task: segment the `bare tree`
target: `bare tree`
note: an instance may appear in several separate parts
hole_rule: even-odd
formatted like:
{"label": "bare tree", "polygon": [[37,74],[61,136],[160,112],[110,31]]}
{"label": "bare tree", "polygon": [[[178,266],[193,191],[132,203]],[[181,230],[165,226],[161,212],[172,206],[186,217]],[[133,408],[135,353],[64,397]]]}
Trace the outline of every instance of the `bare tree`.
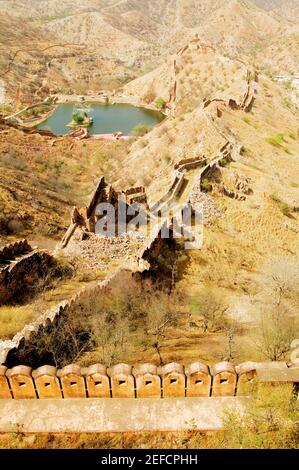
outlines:
{"label": "bare tree", "polygon": [[107,322],[107,319],[103,316],[101,316],[97,319],[93,319],[91,335],[92,343],[96,349],[100,362],[101,362],[109,366],[125,357],[129,341],[129,323],[127,318],[118,317],[115,322],[111,323]]}
{"label": "bare tree", "polygon": [[299,267],[297,263],[290,259],[282,259],[278,258],[269,264],[266,269],[270,279],[270,288],[272,292],[276,295],[276,304],[280,305],[283,300],[289,297],[299,290]]}
{"label": "bare tree", "polygon": [[217,291],[207,288],[203,288],[191,302],[191,310],[194,314],[199,316],[202,326],[204,332],[210,331],[211,332],[217,331],[222,329],[226,326],[228,322],[227,318],[226,313],[228,307],[224,302],[223,298]]}
{"label": "bare tree", "polygon": [[240,329],[236,323],[230,323],[224,327],[226,339],[225,337],[225,348],[223,358],[223,360],[229,361],[233,361],[235,359],[236,353],[237,351],[235,342],[235,338],[237,334]]}
{"label": "bare tree", "polygon": [[272,361],[277,361],[283,359],[286,354],[290,349],[292,340],[293,340],[296,334],[296,322],[294,317],[284,305],[280,303],[269,308],[261,314],[257,327],[257,337],[256,344],[259,351],[268,359]]}
{"label": "bare tree", "polygon": [[175,296],[173,297],[168,296],[167,294],[159,293],[153,302],[153,297],[148,307],[148,312],[147,321],[146,332],[154,338],[152,345],[159,357],[160,366],[163,364],[163,360],[160,349],[161,347],[161,343],[165,336],[166,329],[171,326],[175,324],[176,320],[176,313]]}

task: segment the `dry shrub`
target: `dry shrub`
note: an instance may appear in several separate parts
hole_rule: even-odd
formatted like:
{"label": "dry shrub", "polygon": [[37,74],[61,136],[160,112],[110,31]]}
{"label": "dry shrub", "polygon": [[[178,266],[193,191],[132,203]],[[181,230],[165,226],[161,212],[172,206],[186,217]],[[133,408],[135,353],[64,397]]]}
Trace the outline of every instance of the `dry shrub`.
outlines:
{"label": "dry shrub", "polygon": [[256,331],[255,340],[256,347],[259,352],[270,361],[276,361],[283,360],[288,352],[290,351],[291,342],[298,336],[298,323],[287,307],[281,304],[279,305],[270,306],[261,312]]}
{"label": "dry shrub", "polygon": [[200,322],[202,326],[203,332],[213,332],[217,331],[222,330],[228,325],[228,320],[226,315],[226,311],[228,307],[223,296],[215,289],[204,287],[192,297],[190,305],[191,311],[196,318]]}
{"label": "dry shrub", "polygon": [[[93,292],[61,313],[51,325],[46,325],[38,334],[23,345],[8,358],[9,367],[20,363],[38,367],[44,364],[51,364],[61,367],[71,362],[78,361],[85,365],[100,361],[108,365],[121,361],[126,361],[129,354],[136,348],[140,349],[141,345],[151,347],[165,333],[165,329],[175,324],[181,301],[176,296],[151,288],[145,289],[128,274],[120,274],[112,285],[97,293]],[[83,354],[87,354],[82,360]]]}

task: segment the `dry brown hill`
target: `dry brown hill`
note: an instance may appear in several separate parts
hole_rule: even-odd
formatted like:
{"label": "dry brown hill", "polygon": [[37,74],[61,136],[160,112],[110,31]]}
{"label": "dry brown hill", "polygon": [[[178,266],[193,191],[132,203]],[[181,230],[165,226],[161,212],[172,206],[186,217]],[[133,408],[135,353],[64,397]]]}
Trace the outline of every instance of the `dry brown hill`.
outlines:
{"label": "dry brown hill", "polygon": [[[156,202],[171,186],[174,176],[174,166],[184,159],[204,157],[212,162],[228,139],[234,150],[229,160],[220,160],[217,168],[198,183],[192,195],[194,201],[203,203],[206,216],[203,248],[185,253],[186,263],[179,273],[178,288],[197,301],[205,291],[208,297],[214,290],[225,305],[230,319],[237,323],[233,335],[236,362],[260,357],[260,351],[249,352],[247,343],[257,316],[269,311],[269,304],[273,307],[276,297],[272,269],[276,262],[283,266],[282,272],[292,272],[289,267],[298,265],[298,223],[299,187],[296,177],[299,172],[298,109],[291,99],[288,88],[273,82],[264,72],[256,75],[250,57],[264,67],[269,63],[267,70],[273,70],[277,65],[274,48],[293,30],[295,43],[295,27],[273,13],[269,14],[247,2],[232,1],[221,7],[195,29],[183,27],[181,19],[175,15],[177,2],[162,2],[157,12],[176,26],[167,28],[166,20],[155,31],[153,23],[158,20],[148,3],[121,2],[122,14],[130,18],[134,29],[133,13],[141,5],[149,5],[150,16],[141,11],[138,17],[151,26],[151,42],[163,29],[165,42],[173,34],[175,40],[168,48],[160,46],[166,58],[159,67],[123,87],[123,93],[136,95],[150,104],[160,97],[168,101],[172,111],[169,118],[136,142],[101,147],[96,141],[77,142],[73,145],[68,141],[29,136],[5,126],[1,129],[1,233],[3,241],[11,237],[31,236],[58,237],[61,229],[69,222],[68,212],[71,205],[86,200],[101,173],[118,188],[144,184],[151,202]],[[205,335],[196,323],[201,321],[197,310],[190,317],[182,316],[179,326],[169,331],[161,345],[164,361],[190,362],[196,358],[213,362],[224,358],[227,338],[225,332],[214,331]],[[131,37],[121,24],[110,23],[100,13],[81,13],[72,17],[74,21],[89,18],[90,24],[94,21],[104,22],[117,37]],[[131,355],[119,360],[152,360],[153,350],[132,342]],[[184,37],[199,31],[204,33],[176,54],[168,54],[175,41],[180,43],[179,29]],[[284,299],[286,313],[298,312],[298,297],[292,294]],[[57,23],[66,22],[65,28],[71,32],[70,17],[34,25],[44,31]],[[282,43],[281,55],[285,55],[287,71],[291,54],[294,65],[296,51]],[[251,107],[244,106],[244,96],[253,84],[257,92]],[[194,182],[196,172],[183,175],[188,189]],[[92,31],[86,26],[81,36],[85,42]],[[135,29],[134,44],[145,42]],[[66,68],[67,61],[62,57],[57,73]],[[83,74],[90,68],[82,61],[79,65]],[[103,59],[104,66],[113,66],[112,62]],[[207,36],[215,46],[207,44]],[[71,84],[75,75],[69,74]],[[115,78],[115,68],[110,77]]]}
{"label": "dry brown hill", "polygon": [[295,47],[298,42],[298,25],[294,26],[285,19],[271,12],[265,12],[264,10],[256,8],[249,2],[241,2],[233,0],[218,9],[210,20],[204,23],[201,30],[205,38],[217,46],[219,50],[223,50],[234,57],[241,57],[255,64],[268,74],[294,72],[297,70],[298,58],[298,52]]}
{"label": "dry brown hill", "polygon": [[[26,103],[38,99],[36,93],[41,88],[56,90],[66,93],[72,90],[79,93],[88,89],[100,89],[108,84],[113,87],[120,82],[129,80],[132,73],[117,56],[110,56],[103,49],[98,47],[93,39],[94,47],[87,48],[79,43],[79,37],[74,38],[71,33],[62,37],[55,34],[56,28],[51,32],[46,28],[42,28],[37,24],[20,17],[8,15],[0,12],[0,78],[5,90],[4,96],[5,102],[12,102],[22,107],[22,102]],[[128,46],[129,51],[128,55],[131,57],[132,48],[130,48],[131,41],[122,34],[122,39],[125,39],[122,51]],[[117,35],[112,34],[108,35],[107,31],[114,29],[108,25],[104,37],[117,41]],[[69,25],[71,30],[71,21]]]}
{"label": "dry brown hill", "polygon": [[291,21],[298,21],[299,17],[299,6],[297,0],[252,0],[256,5],[269,11],[273,11],[282,16],[285,17]]}
{"label": "dry brown hill", "polygon": [[[207,41],[213,44],[223,53],[254,63],[268,74],[297,72],[298,56],[298,5],[290,0],[277,7],[276,2],[267,2],[240,0],[218,1],[206,0],[124,0],[120,1],[106,0],[99,1],[89,0],[83,3],[78,1],[59,2],[55,0],[31,1],[27,2],[20,1],[0,2],[2,40],[4,53],[1,59],[0,72],[5,71],[16,48],[27,49],[36,46],[35,42],[51,46],[57,43],[82,45],[79,49],[72,46],[45,51],[40,55],[31,51],[27,59],[20,54],[15,59],[16,71],[6,78],[7,96],[11,98],[9,91],[10,87],[17,89],[17,76],[21,69],[28,94],[34,81],[46,82],[51,89],[57,88],[65,94],[70,88],[80,93],[107,87],[114,88],[165,63],[168,57],[186,44],[197,33]],[[7,38],[11,38],[15,42],[7,49]],[[45,62],[51,63],[51,68],[45,69]]]}
{"label": "dry brown hill", "polygon": [[[178,64],[178,93],[174,116],[134,144],[123,166],[123,178],[118,183],[123,186],[129,179],[131,184],[144,184],[148,189],[151,201],[156,201],[171,183],[173,176],[173,165],[183,159],[203,155],[209,159],[216,155],[225,140],[225,136],[241,147],[241,153],[233,155],[233,161],[219,169],[203,183],[208,192],[201,199],[207,214],[213,214],[211,221],[204,229],[204,244],[203,249],[189,253],[189,264],[182,280],[182,288],[194,295],[202,289],[220,289],[222,297],[228,299],[230,316],[244,325],[255,320],[271,303],[271,269],[277,262],[288,271],[290,265],[298,264],[299,247],[298,242],[299,224],[298,220],[299,186],[295,176],[299,173],[298,108],[289,102],[289,90],[275,83],[264,74],[259,74],[256,99],[248,112],[220,101],[204,106],[202,100],[205,95],[211,99],[219,95],[219,86],[226,85],[223,97],[237,100],[245,83],[242,67],[249,67],[229,59],[213,50],[196,47],[181,57],[182,62]],[[124,88],[128,93],[134,90],[144,97],[149,88],[167,96],[168,90],[167,79],[171,85],[174,76],[167,75],[167,66],[135,81]],[[250,340],[249,336],[235,338],[240,352],[249,347]],[[210,357],[211,337],[205,346],[201,341],[205,354]],[[287,306],[291,313],[297,300],[295,295]]]}
{"label": "dry brown hill", "polygon": [[74,15],[71,19],[70,17],[54,20],[43,25],[42,29],[49,32],[52,36],[60,37],[69,42],[75,41],[79,44],[84,44],[95,49],[101,48],[102,55],[106,60],[117,59],[122,62],[129,61],[133,62],[146,51],[146,44],[141,41],[118,30],[105,21],[104,17],[100,13],[94,12],[92,13],[85,13]]}
{"label": "dry brown hill", "polygon": [[24,1],[20,0],[0,0],[0,10],[7,13],[29,18],[36,19],[50,20],[56,17],[62,17],[70,15],[75,12],[87,11],[94,7],[100,8],[109,4],[109,0],[88,0],[85,2],[78,0],[66,0],[62,2],[58,0],[28,0]]}
{"label": "dry brown hill", "polygon": [[38,29],[27,21],[18,17],[11,16],[4,13],[0,13],[0,46],[1,50],[0,59],[0,77],[4,81],[6,90],[5,91],[7,96],[18,100],[22,94],[29,95],[34,93],[42,84],[47,72],[46,61],[47,54],[46,50],[50,45],[55,44],[55,38],[49,38]]}

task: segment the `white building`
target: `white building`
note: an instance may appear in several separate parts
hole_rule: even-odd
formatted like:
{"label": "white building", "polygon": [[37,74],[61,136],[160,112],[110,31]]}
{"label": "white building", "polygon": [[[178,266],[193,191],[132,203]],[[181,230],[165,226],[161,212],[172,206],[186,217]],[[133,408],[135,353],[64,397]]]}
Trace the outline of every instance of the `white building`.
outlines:
{"label": "white building", "polygon": [[274,81],[278,82],[279,83],[289,83],[293,89],[299,89],[299,73],[297,73],[292,76],[282,75],[277,75],[273,77]]}
{"label": "white building", "polygon": [[283,75],[278,75],[274,76],[274,81],[276,81],[280,83],[286,83],[291,81],[292,79],[292,77]]}

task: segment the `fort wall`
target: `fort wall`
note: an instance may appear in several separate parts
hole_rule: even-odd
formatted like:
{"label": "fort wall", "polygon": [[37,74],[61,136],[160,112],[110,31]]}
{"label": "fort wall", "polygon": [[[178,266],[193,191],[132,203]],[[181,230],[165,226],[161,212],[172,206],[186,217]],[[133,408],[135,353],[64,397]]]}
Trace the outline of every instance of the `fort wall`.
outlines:
{"label": "fort wall", "polygon": [[249,386],[256,382],[261,384],[265,383],[274,385],[281,384],[293,386],[298,396],[299,374],[299,363],[297,359],[295,363],[288,364],[284,362],[245,362],[236,366],[232,363],[224,361],[210,366],[200,362],[193,363],[186,367],[177,363],[170,363],[160,367],[153,364],[143,364],[133,367],[129,364],[121,363],[109,368],[101,364],[96,364],[83,368],[75,364],[68,365],[61,369],[46,365],[40,367],[34,370],[29,366],[19,365],[9,369],[4,366],[0,366],[0,399],[27,399],[106,398],[132,398],[209,397],[223,397],[246,396],[250,394]]}
{"label": "fort wall", "polygon": [[10,244],[4,247],[0,250],[0,305],[6,303],[22,291],[26,291],[36,285],[37,280],[41,278],[43,274],[47,273],[55,264],[55,260],[47,252],[40,250],[36,250],[31,247],[26,240],[22,240],[22,241]]}

